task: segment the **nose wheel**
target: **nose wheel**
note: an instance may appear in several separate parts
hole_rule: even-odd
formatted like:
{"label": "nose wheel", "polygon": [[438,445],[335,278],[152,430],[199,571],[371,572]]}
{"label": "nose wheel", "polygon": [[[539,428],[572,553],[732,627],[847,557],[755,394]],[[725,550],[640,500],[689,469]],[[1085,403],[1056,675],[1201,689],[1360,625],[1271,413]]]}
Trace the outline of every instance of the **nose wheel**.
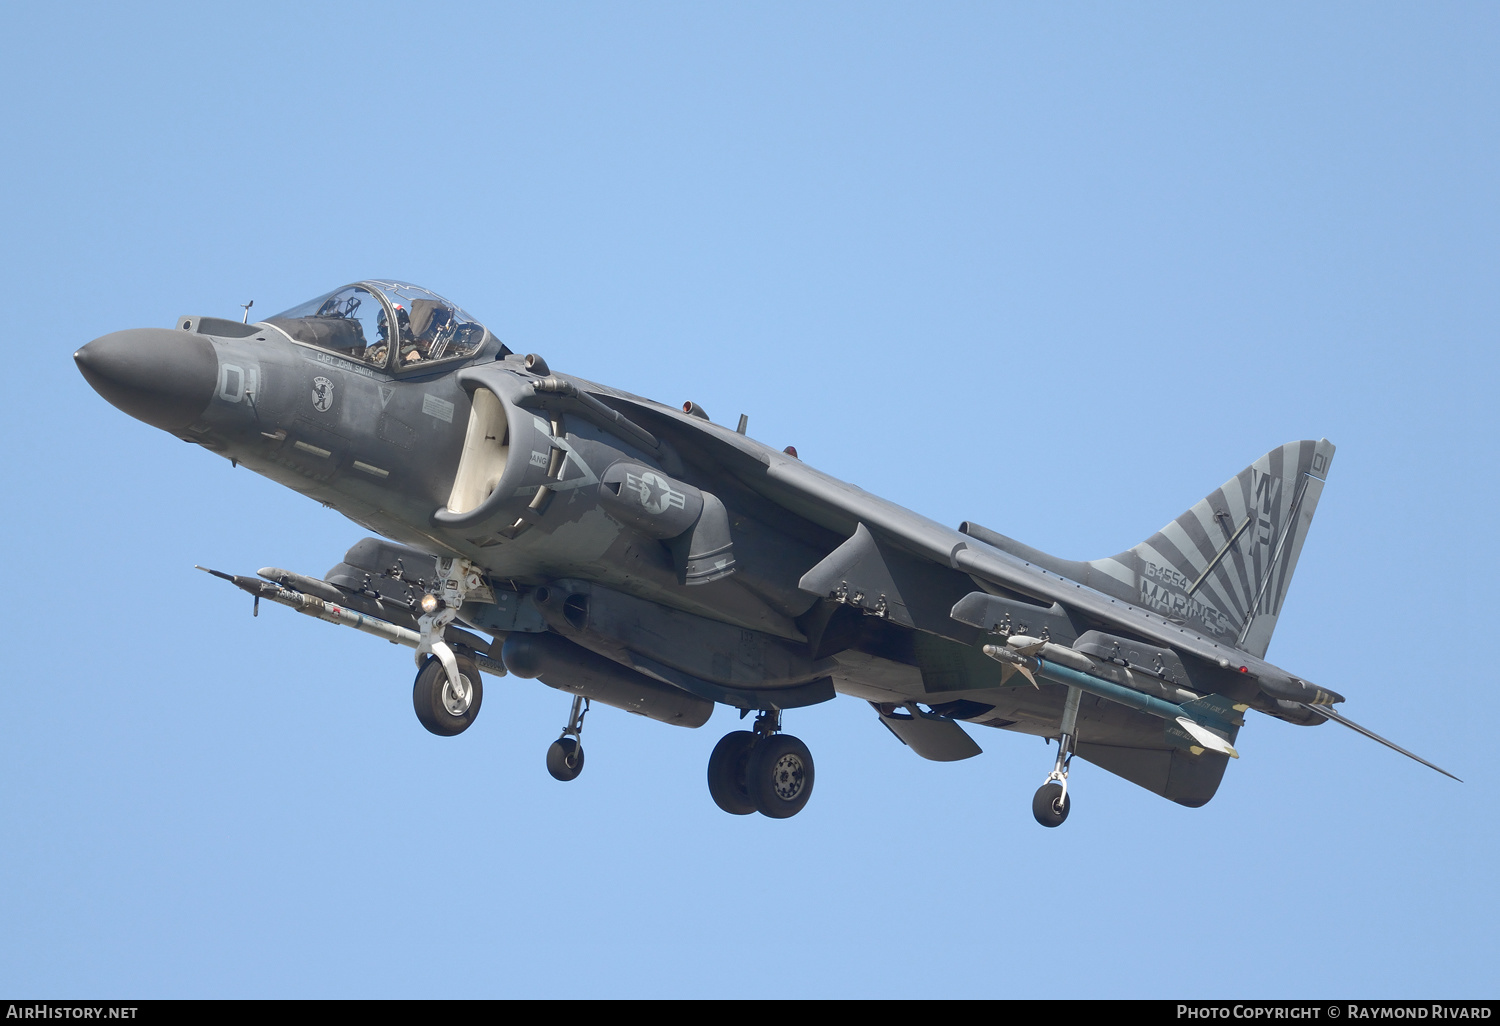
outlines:
{"label": "nose wheel", "polygon": [[550,745],[546,757],[546,766],[550,775],[560,781],[571,781],[581,774],[584,764],[584,752],[581,746],[581,732],[584,718],[589,708],[589,700],[580,696],[574,698],[568,723],[559,739]]}
{"label": "nose wheel", "polygon": [[799,738],[779,733],[779,712],[764,712],[757,718],[754,731],[735,731],[725,736],[715,747],[709,761],[708,781],[711,798],[722,810],[733,815],[746,815],[757,811],[770,818],[788,818],[800,812],[810,798],[814,781],[814,764],[809,749]]}
{"label": "nose wheel", "polygon": [[482,689],[480,673],[475,662],[461,651],[454,656],[457,665],[456,686],[439,658],[429,656],[414,680],[413,703],[417,718],[427,730],[439,736],[454,736],[466,730],[476,717],[482,701]]}

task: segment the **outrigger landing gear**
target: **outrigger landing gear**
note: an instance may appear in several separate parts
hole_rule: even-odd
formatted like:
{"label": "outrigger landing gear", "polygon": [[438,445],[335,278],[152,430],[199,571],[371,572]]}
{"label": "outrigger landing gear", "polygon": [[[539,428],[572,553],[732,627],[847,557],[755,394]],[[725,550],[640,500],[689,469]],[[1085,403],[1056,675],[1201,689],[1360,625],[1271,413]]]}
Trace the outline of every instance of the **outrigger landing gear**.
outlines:
{"label": "outrigger landing gear", "polygon": [[814,780],[814,764],[807,746],[797,738],[780,733],[780,712],[772,709],[758,714],[753,731],[736,731],[727,735],[715,746],[708,765],[708,781],[711,797],[722,810],[734,815],[746,815],[757,811],[771,818],[789,818],[801,810],[810,798]]}
{"label": "outrigger landing gear", "polygon": [[570,781],[580,776],[584,763],[584,752],[581,746],[581,732],[584,718],[589,708],[589,699],[578,695],[573,701],[568,723],[559,739],[551,744],[547,752],[546,763],[549,774],[559,781]]}
{"label": "outrigger landing gear", "polygon": [[1054,767],[1044,784],[1035,793],[1032,804],[1033,815],[1039,824],[1046,827],[1060,826],[1067,818],[1070,808],[1070,801],[1067,791],[1067,779],[1075,743],[1077,714],[1082,693],[1080,689],[1069,687],[1065,705],[1058,745],[1058,751]]}

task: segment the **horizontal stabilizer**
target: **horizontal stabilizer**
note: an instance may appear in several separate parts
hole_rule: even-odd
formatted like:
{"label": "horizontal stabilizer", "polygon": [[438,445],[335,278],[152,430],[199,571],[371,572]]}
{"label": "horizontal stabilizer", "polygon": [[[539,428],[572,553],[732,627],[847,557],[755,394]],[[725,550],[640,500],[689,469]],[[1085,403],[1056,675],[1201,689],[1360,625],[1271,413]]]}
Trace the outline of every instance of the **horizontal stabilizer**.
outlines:
{"label": "horizontal stabilizer", "polygon": [[1434,770],[1459,782],[1463,781],[1447,771],[1382,737],[1362,726],[1344,717],[1327,706],[1316,704],[1298,703],[1313,712],[1343,725],[1404,755]]}

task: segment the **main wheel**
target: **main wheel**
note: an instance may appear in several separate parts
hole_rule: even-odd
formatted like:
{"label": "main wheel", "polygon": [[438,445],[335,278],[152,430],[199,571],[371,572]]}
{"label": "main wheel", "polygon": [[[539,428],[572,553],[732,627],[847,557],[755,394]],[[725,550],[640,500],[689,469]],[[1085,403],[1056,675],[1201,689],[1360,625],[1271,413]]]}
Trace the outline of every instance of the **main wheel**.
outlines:
{"label": "main wheel", "polygon": [[752,751],[747,766],[747,789],[758,811],[771,818],[788,818],[801,811],[810,797],[814,781],[813,760],[806,745],[791,735],[777,734],[761,740]]}
{"label": "main wheel", "polygon": [[1061,784],[1055,781],[1048,781],[1034,795],[1032,806],[1033,814],[1038,823],[1045,827],[1056,827],[1062,824],[1068,816],[1070,805],[1070,798],[1065,792]]}
{"label": "main wheel", "polygon": [[451,683],[441,661],[431,656],[418,672],[413,689],[413,704],[418,719],[427,730],[439,736],[453,736],[465,731],[476,717],[482,701],[482,686],[479,670],[473,660],[462,654],[456,654],[460,686],[456,690]]}
{"label": "main wheel", "polygon": [[551,744],[547,752],[546,761],[547,769],[551,776],[560,781],[570,781],[580,776],[584,763],[584,752],[578,740],[572,737],[563,737]]}
{"label": "main wheel", "polygon": [[750,731],[736,731],[726,735],[717,743],[710,757],[707,774],[710,793],[714,801],[723,811],[735,815],[747,815],[756,811],[756,805],[747,788],[747,764],[758,737]]}

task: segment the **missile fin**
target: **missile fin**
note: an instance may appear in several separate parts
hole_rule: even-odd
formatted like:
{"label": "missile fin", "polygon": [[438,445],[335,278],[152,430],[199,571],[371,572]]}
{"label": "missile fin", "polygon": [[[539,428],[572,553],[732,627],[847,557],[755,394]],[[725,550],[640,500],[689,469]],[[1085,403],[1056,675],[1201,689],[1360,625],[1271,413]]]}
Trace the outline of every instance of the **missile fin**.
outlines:
{"label": "missile fin", "polygon": [[1238,752],[1225,740],[1203,726],[1184,716],[1176,718],[1175,722],[1197,741],[1203,748],[1221,753],[1234,758],[1239,758]]}
{"label": "missile fin", "polygon": [[1007,645],[1012,649],[1028,657],[1036,655],[1045,648],[1047,642],[1041,639],[1022,635],[1013,635],[1007,641]]}

